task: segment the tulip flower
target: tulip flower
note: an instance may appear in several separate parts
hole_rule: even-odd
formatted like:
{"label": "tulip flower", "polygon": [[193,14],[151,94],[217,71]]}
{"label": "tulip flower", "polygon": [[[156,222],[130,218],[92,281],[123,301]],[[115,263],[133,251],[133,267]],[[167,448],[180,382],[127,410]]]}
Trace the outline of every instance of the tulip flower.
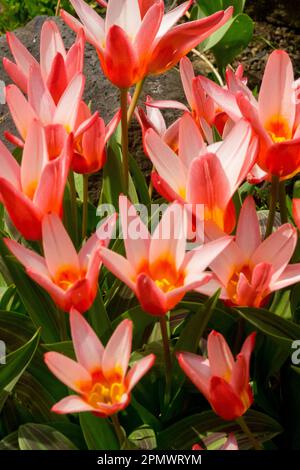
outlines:
{"label": "tulip flower", "polygon": [[[230,433],[227,438],[225,442],[217,448],[215,448],[215,443],[225,437],[224,434],[220,433],[213,433],[213,434],[203,439],[203,441],[206,447],[214,445],[214,447],[210,450],[239,450],[237,441],[233,433]],[[195,444],[194,446],[193,444],[192,450],[204,450],[199,444]]]}
{"label": "tulip flower", "polygon": [[19,166],[15,159],[1,141],[0,144],[0,198],[16,228],[27,240],[39,240],[42,236],[42,220],[45,214],[52,213],[61,215],[63,195],[72,157],[72,133],[67,139],[61,152],[57,158],[51,162],[47,147],[45,133],[39,121],[33,120],[29,128],[27,138],[24,147],[21,165]]}
{"label": "tulip flower", "polygon": [[42,77],[56,105],[69,84],[77,73],[83,73],[84,51],[85,40],[83,30],[79,30],[75,43],[71,47],[67,53],[58,28],[55,22],[51,20],[46,20],[42,27],[40,41],[40,65],[27,49],[12,32],[7,32],[6,35],[8,44],[15,61],[15,63],[6,58],[3,58],[3,65],[6,72],[24,93],[28,93],[28,85],[31,66],[40,67]]}
{"label": "tulip flower", "polygon": [[260,174],[260,179],[269,175],[274,175],[283,180],[290,178],[300,171],[300,133],[299,106],[297,102],[297,85],[295,84],[292,63],[287,53],[281,50],[275,50],[269,57],[265,70],[257,102],[248,88],[239,83],[233,93],[222,92],[218,86],[208,82],[205,78],[201,78],[201,83],[211,97],[235,120],[242,116],[250,122],[259,140],[259,152],[257,164],[266,174]]}
{"label": "tulip flower", "polygon": [[296,224],[299,230],[300,230],[300,199],[298,198],[294,198],[292,202],[292,204],[293,216]]}
{"label": "tulip flower", "polygon": [[90,411],[100,417],[106,417],[114,414],[123,409],[129,404],[131,391],[136,384],[148,371],[154,364],[155,356],[151,354],[138,361],[128,370],[128,365],[130,357],[132,344],[132,322],[124,319],[116,328],[105,348],[93,330],[83,316],[73,308],[70,313],[70,322],[72,339],[77,361],[71,359],[57,352],[47,352],[44,357],[46,365],[56,377],[68,387],[72,389],[76,394],[65,397],[52,407],[52,411],[59,414],[86,412]]}
{"label": "tulip flower", "polygon": [[186,12],[192,4],[192,0],[188,0],[173,10],[164,15],[164,2],[160,0],[108,0],[107,5],[107,12],[105,20],[96,13],[94,9],[82,0],[70,0],[80,20],[79,21],[64,10],[61,11],[61,15],[65,22],[76,32],[84,28],[86,39],[96,48],[104,73],[113,84],[120,88],[128,88],[140,81],[150,74],[160,74],[173,67],[181,58],[229,20],[232,15],[232,8],[218,12],[208,17],[174,26],[177,22]]}
{"label": "tulip flower", "polygon": [[[215,278],[206,286],[198,290],[206,294],[214,293],[218,287],[222,289],[220,297],[234,305],[254,307],[261,307],[267,300],[271,293],[300,281],[300,264],[288,264],[296,247],[297,239],[297,230],[289,224],[285,224],[263,241],[261,239],[259,223],[253,199],[250,195],[243,204],[240,214],[235,239],[210,265]],[[210,240],[224,235],[216,226],[209,226],[205,232]]]}
{"label": "tulip flower", "polygon": [[48,150],[51,159],[55,159],[60,152],[69,133],[73,132],[74,136],[73,145],[73,156],[71,164],[72,169],[79,173],[94,173],[103,167],[106,158],[105,145],[117,126],[120,119],[119,111],[105,128],[104,120],[96,112],[92,115],[87,105],[82,101],[85,79],[81,73],[76,74],[69,84],[56,105],[42,77],[40,68],[35,65],[30,68],[28,87],[28,101],[15,85],[9,85],[6,89],[6,98],[12,117],[22,139],[5,132],[6,138],[15,144],[22,147],[26,138],[32,119],[38,119],[45,128]]}
{"label": "tulip flower", "polygon": [[[78,255],[70,238],[58,216],[54,214],[44,216],[42,223],[42,238],[44,254],[44,258],[13,240],[5,239],[6,245],[14,255],[25,268],[28,275],[48,292],[58,307],[67,312],[73,307],[82,312],[87,311],[92,305],[96,296],[98,285],[98,276],[101,265],[100,247],[108,244],[115,222],[115,215],[111,216],[101,226],[94,235],[87,240]],[[54,190],[49,188],[50,192]]]}
{"label": "tulip flower", "polygon": [[250,377],[249,371],[251,354],[254,348],[256,332],[248,336],[235,360],[225,339],[221,334],[213,330],[209,335],[207,343],[208,351],[208,358],[203,357],[189,352],[181,352],[177,354],[178,361],[180,366],[189,378],[205,397],[209,402],[216,414],[226,420],[234,420],[240,417],[246,412],[253,402],[253,394],[249,383]]}
{"label": "tulip flower", "polygon": [[126,258],[104,247],[101,248],[101,256],[103,263],[113,274],[124,282],[136,295],[143,309],[154,316],[162,316],[170,310],[184,297],[185,293],[211,280],[211,274],[204,271],[211,260],[215,258],[231,241],[231,237],[226,237],[213,243],[206,244],[185,254],[187,228],[188,223],[184,208],[179,204],[174,203],[165,211],[160,222],[151,237],[147,229],[133,207],[125,196],[120,196],[119,203],[122,228],[126,254]]}
{"label": "tulip flower", "polygon": [[179,146],[178,155],[170,149],[162,139],[151,129],[146,132],[145,141],[148,154],[156,170],[152,175],[152,181],[155,188],[163,197],[170,201],[178,200],[182,203],[196,204],[204,204],[204,221],[213,220],[224,232],[231,233],[235,225],[235,212],[232,198],[235,192],[255,162],[256,154],[256,139],[252,139],[251,127],[246,121],[242,120],[233,128],[224,141],[207,147],[204,142],[199,129],[191,116],[186,113],[182,118],[179,127]]}

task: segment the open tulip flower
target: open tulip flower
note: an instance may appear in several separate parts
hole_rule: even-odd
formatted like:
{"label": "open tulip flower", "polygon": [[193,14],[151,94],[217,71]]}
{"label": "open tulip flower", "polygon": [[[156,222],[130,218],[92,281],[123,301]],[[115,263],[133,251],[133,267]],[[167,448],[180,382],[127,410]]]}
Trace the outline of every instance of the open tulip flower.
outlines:
{"label": "open tulip flower", "polygon": [[[203,439],[204,445],[205,443],[206,448],[209,446],[213,446],[212,450],[239,450],[237,441],[233,433],[230,433],[227,438],[225,442],[217,448],[215,448],[217,442],[221,440],[224,436],[224,434],[220,433],[211,433],[213,434]],[[204,450],[199,444],[195,444],[194,446],[193,444],[192,450]]]}
{"label": "open tulip flower", "polygon": [[76,40],[67,53],[58,28],[55,22],[51,20],[46,20],[42,27],[40,41],[40,65],[25,47],[11,31],[6,33],[8,44],[15,61],[15,63],[6,58],[3,58],[3,65],[5,70],[10,77],[24,93],[28,93],[28,85],[31,66],[36,66],[40,67],[42,77],[56,105],[69,84],[77,73],[82,73],[83,69],[85,40],[84,36],[83,29],[79,30]]}
{"label": "open tulip flower", "polygon": [[287,53],[281,50],[275,50],[269,57],[265,70],[257,102],[249,89],[240,83],[229,93],[222,90],[204,77],[200,79],[203,86],[213,99],[234,119],[238,119],[243,116],[250,122],[259,140],[258,166],[268,175],[275,175],[282,180],[290,178],[300,171],[300,123],[299,104],[297,104],[297,87],[295,83],[292,63]]}
{"label": "open tulip flower", "polygon": [[[300,264],[288,264],[296,247],[297,239],[297,230],[289,224],[284,224],[266,239],[261,241],[260,228],[254,202],[250,195],[244,203],[240,213],[235,240],[209,265],[216,278],[203,288],[198,289],[204,294],[214,293],[218,288],[222,288],[221,297],[234,305],[260,307],[265,303],[271,293],[300,281]],[[211,225],[206,232],[210,240],[224,235],[217,227]]]}
{"label": "open tulip flower", "polygon": [[216,414],[226,420],[234,420],[240,417],[246,412],[253,402],[253,394],[249,383],[250,377],[250,359],[255,343],[255,332],[248,336],[235,360],[223,335],[213,330],[209,335],[207,343],[208,353],[208,358],[187,352],[180,352],[177,356],[179,364],[185,373],[193,383],[201,392],[210,403]]}
{"label": "open tulip flower", "polygon": [[64,398],[52,407],[52,411],[59,414],[73,413],[90,411],[101,417],[107,417],[123,409],[129,404],[131,391],[136,384],[148,371],[154,364],[155,356],[151,354],[136,362],[128,372],[128,365],[131,353],[132,339],[132,322],[128,320],[123,320],[116,329],[105,348],[90,326],[80,313],[73,308],[70,313],[70,321],[72,338],[77,362],[57,352],[46,352],[45,357],[45,363],[57,378],[76,393]]}
{"label": "open tulip flower", "polygon": [[155,168],[152,177],[153,184],[156,190],[169,201],[179,200],[182,204],[187,203],[194,205],[204,204],[204,212],[203,216],[205,221],[211,220],[227,233],[231,233],[235,225],[235,212],[232,198],[236,190],[254,164],[257,150],[256,139],[252,138],[251,125],[244,120],[238,122],[222,143],[206,146],[199,129],[190,114],[186,113],[181,119],[179,126],[179,144],[178,155],[151,129],[146,132],[145,141],[148,154]]}
{"label": "open tulip flower", "polygon": [[[126,197],[120,196],[119,203],[121,220],[126,254],[126,258],[106,248],[101,247],[101,255],[103,263],[113,274],[124,282],[137,296],[143,309],[148,313],[157,316],[164,315],[170,310],[184,297],[185,293],[207,282],[211,277],[210,273],[204,271],[211,260],[215,258],[231,241],[231,237],[225,237],[213,243],[209,243],[186,253],[186,238],[188,222],[184,209],[181,205],[175,203],[167,208],[155,230],[152,237],[132,206]],[[135,230],[138,226],[138,238]]]}
{"label": "open tulip flower", "polygon": [[61,216],[64,191],[69,171],[72,156],[73,138],[71,133],[64,145],[60,154],[56,159],[51,161],[48,151],[44,129],[38,121],[33,120],[29,128],[20,167],[15,159],[1,141],[0,144],[0,200],[4,205],[13,223],[20,233],[28,240],[40,240],[42,236],[42,220],[46,213],[55,213]]}
{"label": "open tulip flower", "polygon": [[51,159],[57,158],[69,133],[74,133],[73,148],[73,156],[70,168],[79,173],[94,173],[103,167],[106,158],[105,145],[115,129],[120,119],[120,112],[116,113],[110,123],[105,127],[104,121],[97,112],[92,115],[87,105],[82,101],[85,79],[82,73],[75,74],[56,105],[45,83],[39,65],[31,65],[28,82],[28,102],[16,85],[9,85],[6,89],[6,98],[12,117],[22,139],[5,132],[6,138],[15,144],[22,147],[26,139],[29,127],[33,119],[38,119],[45,128],[48,150]]}
{"label": "open tulip flower", "polygon": [[86,241],[78,255],[69,236],[64,227],[62,222],[56,214],[44,216],[42,223],[42,227],[44,258],[11,239],[5,239],[6,245],[14,255],[24,266],[28,275],[46,290],[60,309],[68,312],[73,306],[81,312],[87,311],[92,305],[96,296],[98,285],[98,276],[101,265],[100,250],[101,245],[108,245],[116,218],[114,214],[105,221],[94,235]]}
{"label": "open tulip flower", "polygon": [[95,46],[104,72],[108,79],[119,88],[127,88],[144,79],[147,75],[163,73],[174,66],[181,58],[229,20],[233,11],[231,7],[225,11],[220,11],[208,17],[175,26],[177,22],[186,12],[192,4],[192,0],[187,1],[168,13],[164,15],[164,2],[160,0],[108,0],[107,5],[107,12],[105,20],[95,12],[95,10],[82,0],[70,0],[80,20],[80,22],[62,9],[61,15],[64,21],[77,33],[83,26],[87,40]]}

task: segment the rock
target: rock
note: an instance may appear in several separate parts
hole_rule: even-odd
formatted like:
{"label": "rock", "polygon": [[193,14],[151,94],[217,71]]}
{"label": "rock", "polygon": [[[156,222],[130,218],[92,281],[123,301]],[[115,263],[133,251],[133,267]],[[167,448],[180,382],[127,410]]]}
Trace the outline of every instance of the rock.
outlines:
{"label": "rock", "polygon": [[[117,110],[119,105],[119,92],[104,76],[100,68],[98,57],[93,47],[87,44],[85,51],[85,73],[86,77],[85,98],[86,102],[92,101],[92,111],[98,110],[107,124]],[[148,77],[145,84],[142,100],[145,99],[146,94],[150,95],[155,99],[164,99],[177,100],[185,102],[184,95],[178,70],[174,69],[169,72],[161,76],[153,77]],[[15,31],[16,35],[35,57],[39,60],[39,40],[41,27],[45,20],[50,19],[45,16],[38,16],[28,23],[26,26]],[[141,143],[141,133],[137,123],[134,119],[130,131],[131,151],[139,163],[144,172],[149,173],[151,166],[149,161],[144,155]],[[15,127],[10,116],[6,105],[0,105],[0,138],[3,138],[4,131],[8,130],[12,132],[16,132]],[[75,36],[73,32],[60,18],[51,17],[58,25],[67,48],[74,42]],[[0,71],[0,78],[8,85],[11,81],[4,71],[2,64],[2,59],[4,56],[12,58],[4,35],[0,39],[0,54],[1,58]],[[93,201],[97,199],[99,191],[99,177],[92,183]],[[167,121],[171,123],[174,118],[174,110],[166,110],[164,113]]]}

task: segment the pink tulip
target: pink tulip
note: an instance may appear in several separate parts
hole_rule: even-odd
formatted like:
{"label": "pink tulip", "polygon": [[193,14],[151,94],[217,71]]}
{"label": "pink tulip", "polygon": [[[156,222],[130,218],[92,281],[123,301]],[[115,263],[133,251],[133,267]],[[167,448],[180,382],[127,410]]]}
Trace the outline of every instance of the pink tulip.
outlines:
{"label": "pink tulip", "polygon": [[58,28],[55,22],[50,19],[44,22],[41,32],[40,43],[40,65],[31,54],[12,32],[6,32],[8,44],[15,61],[15,63],[6,58],[3,58],[3,65],[5,70],[10,77],[21,89],[25,93],[27,93],[30,70],[32,66],[36,66],[40,67],[42,77],[55,103],[57,104],[68,85],[77,73],[83,73],[83,68],[85,40],[83,30],[79,30],[76,40],[67,53]]}
{"label": "pink tulip", "polygon": [[51,159],[55,159],[60,152],[69,133],[74,133],[73,150],[73,156],[71,164],[72,169],[79,173],[93,173],[102,168],[105,162],[105,145],[117,126],[120,119],[120,113],[116,114],[110,123],[105,127],[104,121],[97,112],[92,115],[87,105],[82,101],[85,79],[81,73],[76,74],[68,85],[57,104],[54,101],[44,81],[39,66],[34,65],[30,68],[28,84],[28,102],[15,85],[9,85],[6,89],[6,97],[8,106],[21,138],[13,136],[9,133],[5,133],[8,140],[17,145],[23,146],[23,142],[26,138],[32,119],[38,119],[45,128],[48,149]]}
{"label": "pink tulip", "polygon": [[298,97],[298,87],[294,80],[294,75],[291,61],[287,53],[281,50],[275,50],[269,57],[265,70],[257,102],[248,88],[237,81],[237,87],[230,93],[223,91],[216,85],[204,78],[200,79],[203,86],[208,94],[235,120],[242,116],[250,122],[256,134],[259,138],[259,149],[258,162],[261,171],[255,174],[256,180],[265,178],[269,175],[276,175],[282,180],[290,178],[300,171],[300,110]]}
{"label": "pink tulip", "polygon": [[126,197],[120,196],[119,203],[121,220],[126,254],[126,258],[106,248],[101,247],[101,255],[103,263],[113,274],[124,282],[137,296],[143,309],[150,314],[157,316],[163,315],[170,310],[182,299],[186,292],[192,290],[208,281],[211,277],[210,273],[204,271],[207,266],[230,242],[231,238],[226,237],[211,244],[206,244],[185,254],[186,242],[187,218],[183,207],[179,204],[173,204],[165,211],[160,222],[151,237],[147,229]]}
{"label": "pink tulip", "polygon": [[[289,224],[284,224],[265,240],[261,241],[260,228],[253,199],[250,195],[245,201],[241,210],[237,228],[235,240],[209,265],[215,277],[208,285],[198,290],[206,294],[214,293],[218,288],[222,288],[221,297],[234,305],[259,307],[265,303],[272,292],[296,283],[300,281],[300,264],[288,264],[296,247],[297,239],[297,231]],[[209,226],[206,232],[210,240],[225,235],[214,226]]]}
{"label": "pink tulip", "polygon": [[[14,255],[25,268],[28,275],[48,292],[56,304],[64,311],[69,311],[73,306],[81,312],[85,312],[92,306],[97,292],[99,271],[101,266],[100,247],[108,244],[116,219],[115,215],[111,216],[83,246],[78,255],[70,238],[58,216],[53,214],[43,217],[42,227],[44,258],[13,240],[5,239],[6,245]],[[49,188],[50,192],[54,190]]]}
{"label": "pink tulip", "polygon": [[252,138],[251,126],[243,119],[233,128],[224,141],[207,147],[197,126],[190,114],[186,113],[181,119],[179,127],[179,146],[178,155],[170,149],[162,139],[151,129],[146,132],[145,141],[148,154],[156,170],[152,175],[153,184],[157,191],[169,201],[177,200],[181,202],[195,205],[204,204],[204,221],[212,220],[224,231],[230,234],[235,225],[235,212],[232,197],[254,163],[256,155],[256,140]]}
{"label": "pink tulip", "polygon": [[53,406],[52,411],[59,414],[86,412],[90,411],[101,417],[107,417],[123,409],[129,404],[131,390],[153,365],[156,357],[151,354],[138,361],[127,371],[131,352],[132,340],[132,322],[128,320],[123,320],[116,329],[105,348],[82,315],[73,308],[70,313],[71,334],[77,362],[57,352],[49,352],[44,355],[46,365],[57,378],[77,394],[67,396]]}
{"label": "pink tulip", "polygon": [[5,206],[14,225],[27,240],[39,240],[42,236],[41,222],[45,214],[55,213],[61,216],[63,195],[72,157],[72,133],[67,139],[61,152],[57,158],[51,161],[48,153],[45,134],[44,130],[38,121],[33,120],[29,128],[22,159],[21,167],[1,141],[0,143],[0,199]]}
{"label": "pink tulip", "polygon": [[[231,450],[229,451],[235,450],[239,450],[237,441],[233,433],[230,433],[224,443],[216,449],[214,448],[211,450]],[[225,436],[221,433],[213,433],[212,435],[203,439],[203,441],[206,447],[210,446],[214,444]],[[193,444],[192,450],[204,450],[199,444],[195,444],[194,446]]]}
{"label": "pink tulip", "polygon": [[250,359],[255,343],[255,337],[256,333],[252,333],[245,341],[240,352],[235,360],[224,337],[216,331],[213,331],[209,334],[207,343],[208,351],[208,358],[187,352],[182,352],[177,355],[179,364],[185,373],[210,403],[216,414],[226,420],[234,420],[241,416],[246,412],[253,402],[253,396],[251,388],[249,384],[250,376]]}
{"label": "pink tulip", "polygon": [[95,46],[104,72],[108,79],[119,88],[128,88],[143,79],[148,75],[163,73],[175,65],[181,58],[229,20],[232,15],[232,8],[218,12],[206,18],[174,26],[177,22],[186,12],[192,4],[192,0],[188,0],[173,10],[164,15],[164,2],[160,0],[139,1],[135,0],[108,0],[107,5],[107,12],[105,20],[95,12],[95,10],[82,0],[70,0],[80,20],[79,21],[65,11],[61,10],[61,15],[66,23],[77,33],[83,26],[87,40]]}

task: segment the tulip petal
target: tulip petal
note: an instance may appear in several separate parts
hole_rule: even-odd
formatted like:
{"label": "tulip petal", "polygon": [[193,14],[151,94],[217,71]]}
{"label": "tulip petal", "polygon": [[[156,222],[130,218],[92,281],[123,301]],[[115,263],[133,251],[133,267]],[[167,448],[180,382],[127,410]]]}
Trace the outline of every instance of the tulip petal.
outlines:
{"label": "tulip petal", "polygon": [[264,160],[264,164],[268,171],[270,173],[284,179],[290,178],[294,175],[299,172],[300,168],[300,138],[274,144],[267,149],[265,155]]}
{"label": "tulip petal", "polygon": [[193,159],[205,154],[206,152],[206,144],[205,144],[199,128],[192,117],[190,113],[185,113],[182,117],[180,121],[179,128],[179,157],[184,164],[187,169],[188,169]]}
{"label": "tulip petal", "polygon": [[49,91],[56,105],[58,103],[61,97],[67,86],[68,82],[67,74],[66,69],[65,62],[62,55],[58,53],[53,60],[51,68],[48,75],[46,83]]}
{"label": "tulip petal", "polygon": [[[103,45],[105,36],[104,35],[100,37],[95,37],[94,35],[94,31],[91,30],[93,29],[89,29],[85,26],[79,21],[67,12],[65,10],[61,9],[60,11],[60,15],[63,20],[74,32],[79,33],[83,30],[85,35],[86,40],[96,48],[101,48],[101,45]],[[99,36],[99,32],[98,30],[97,36]]]}
{"label": "tulip petal", "polygon": [[[256,211],[255,203],[252,197],[248,196],[245,200],[241,209],[237,226],[236,235],[236,243],[244,253],[246,257],[250,259],[255,250],[257,249],[261,242],[260,228]],[[251,230],[248,228],[251,227]]]}
{"label": "tulip petal", "polygon": [[94,41],[99,42],[99,47],[104,40],[105,36],[105,27],[104,20],[96,12],[92,7],[82,0],[70,0],[72,5],[81,21],[87,30],[94,39]]}
{"label": "tulip petal", "polygon": [[160,38],[166,34],[178,21],[183,15],[187,12],[191,5],[193,0],[189,0],[187,1],[166,13],[163,17],[162,22],[157,35],[157,38]]}
{"label": "tulip petal", "polygon": [[117,327],[114,332],[107,344],[104,351],[102,361],[102,369],[104,376],[108,379],[117,372],[120,374],[122,381],[125,376],[127,372],[131,352],[132,342],[132,332],[133,326],[131,321],[126,319],[121,322]]}
{"label": "tulip petal", "polygon": [[70,314],[70,322],[73,344],[77,360],[91,375],[101,369],[101,364],[104,347],[94,331],[82,315],[76,309],[72,308]]}
{"label": "tulip petal", "polygon": [[16,36],[13,32],[7,32],[6,37],[9,47],[18,67],[19,67],[25,77],[28,77],[30,69],[32,65],[38,65],[38,63],[32,55]]}
{"label": "tulip petal", "polygon": [[77,395],[71,395],[64,398],[55,404],[51,409],[52,412],[54,412],[58,414],[64,414],[82,412],[95,411],[94,408]]}
{"label": "tulip petal", "polygon": [[214,82],[203,76],[199,76],[197,79],[204,90],[222,110],[224,110],[233,121],[236,122],[240,120],[242,116],[241,112],[237,104],[235,94],[226,89],[221,87]]}
{"label": "tulip petal", "polygon": [[289,286],[298,283],[300,280],[300,263],[295,263],[297,264],[289,264],[283,271],[280,275],[279,278],[272,280],[269,287],[271,291],[275,291]]}
{"label": "tulip petal", "polygon": [[84,367],[73,360],[67,357],[62,354],[55,352],[48,352],[44,354],[44,359],[47,366],[56,377],[67,386],[76,392],[81,393],[89,389],[92,385],[92,381],[90,375]]}
{"label": "tulip petal", "polygon": [[144,311],[152,315],[157,316],[165,315],[169,309],[166,296],[150,277],[146,273],[142,273],[137,276],[136,282],[136,286],[135,291],[141,305]]}
{"label": "tulip petal", "polygon": [[213,241],[203,244],[203,245],[192,250],[186,255],[184,263],[182,267],[188,276],[189,273],[199,274],[207,268],[218,255],[232,243],[233,239],[230,237],[223,237]]}
{"label": "tulip petal", "polygon": [[37,117],[33,109],[24,96],[20,91],[15,85],[8,85],[6,88],[6,101],[15,124],[22,138],[25,140],[27,135],[28,129],[32,120],[36,118],[37,120]]}
{"label": "tulip petal", "polygon": [[150,54],[153,47],[154,41],[162,21],[164,10],[164,4],[162,1],[154,3],[152,7],[148,10],[143,19],[135,38],[135,44],[139,58],[140,64],[141,67],[145,66],[147,60]]}
{"label": "tulip petal", "polygon": [[118,0],[110,0],[108,3],[105,22],[105,30],[107,35],[112,26],[116,25],[123,29],[133,40],[135,38],[141,25],[141,17],[139,5],[138,0],[122,0],[122,3]]}
{"label": "tulip petal", "polygon": [[75,272],[79,272],[80,268],[78,256],[76,251],[67,232],[64,227],[62,222],[56,214],[51,214],[44,217],[42,225],[43,235],[43,247],[47,266],[51,275],[55,277],[61,268],[70,268],[75,270]]}
{"label": "tulip petal", "polygon": [[16,85],[20,88],[23,93],[27,93],[27,90],[28,78],[15,63],[4,57],[3,60],[3,67],[5,71],[7,74]]}
{"label": "tulip petal", "polygon": [[225,443],[224,443],[220,449],[221,450],[228,450],[230,451],[235,450],[239,450],[237,441],[233,433],[230,433]]}
{"label": "tulip petal", "polygon": [[211,375],[210,364],[208,359],[202,357],[192,353],[186,352],[182,352],[177,355],[177,358],[180,366],[188,377],[207,399],[209,399],[209,386]]}
{"label": "tulip petal", "polygon": [[25,268],[29,267],[33,270],[47,277],[49,275],[44,258],[31,250],[26,248],[12,239],[5,238],[4,241],[8,248],[18,260]]}
{"label": "tulip petal", "polygon": [[55,104],[51,95],[42,77],[40,67],[38,66],[32,66],[30,70],[29,76],[28,87],[28,101],[37,115],[44,125],[50,124],[52,122],[55,111]]}
{"label": "tulip petal", "polygon": [[59,52],[64,59],[66,56],[66,52],[64,44],[58,27],[54,21],[49,20],[44,22],[41,30],[40,45],[40,60],[41,70],[44,80],[47,80],[47,78],[50,73],[52,63]]}
{"label": "tulip petal", "polygon": [[210,362],[211,371],[212,375],[225,378],[229,381],[231,374],[232,368],[234,364],[234,359],[229,347],[224,337],[219,333],[214,330],[209,334],[207,345],[208,351],[208,355]]}
{"label": "tulip petal", "polygon": [[127,285],[130,289],[135,290],[135,282],[136,274],[134,270],[126,258],[115,252],[106,248],[102,247],[100,249],[101,258],[103,263],[110,272],[111,272],[118,278]]}
{"label": "tulip petal", "polygon": [[241,416],[246,411],[244,406],[241,400],[234,392],[232,388],[223,378],[219,377],[212,377],[210,385],[210,402],[215,412],[225,420],[234,420]]}
{"label": "tulip petal", "polygon": [[12,155],[4,144],[0,140],[0,175],[7,180],[16,188],[20,189],[20,169],[18,164],[16,160]]}
{"label": "tulip petal", "polygon": [[155,361],[155,356],[154,354],[150,354],[135,363],[128,373],[126,377],[126,381],[128,389],[128,393],[131,393],[130,392],[139,381],[149,370],[153,365]]}
{"label": "tulip petal", "polygon": [[57,106],[54,117],[54,122],[64,125],[64,126],[68,132],[73,131],[75,124],[79,107],[83,92],[85,83],[85,78],[82,73],[78,73],[69,84],[61,98]]}

